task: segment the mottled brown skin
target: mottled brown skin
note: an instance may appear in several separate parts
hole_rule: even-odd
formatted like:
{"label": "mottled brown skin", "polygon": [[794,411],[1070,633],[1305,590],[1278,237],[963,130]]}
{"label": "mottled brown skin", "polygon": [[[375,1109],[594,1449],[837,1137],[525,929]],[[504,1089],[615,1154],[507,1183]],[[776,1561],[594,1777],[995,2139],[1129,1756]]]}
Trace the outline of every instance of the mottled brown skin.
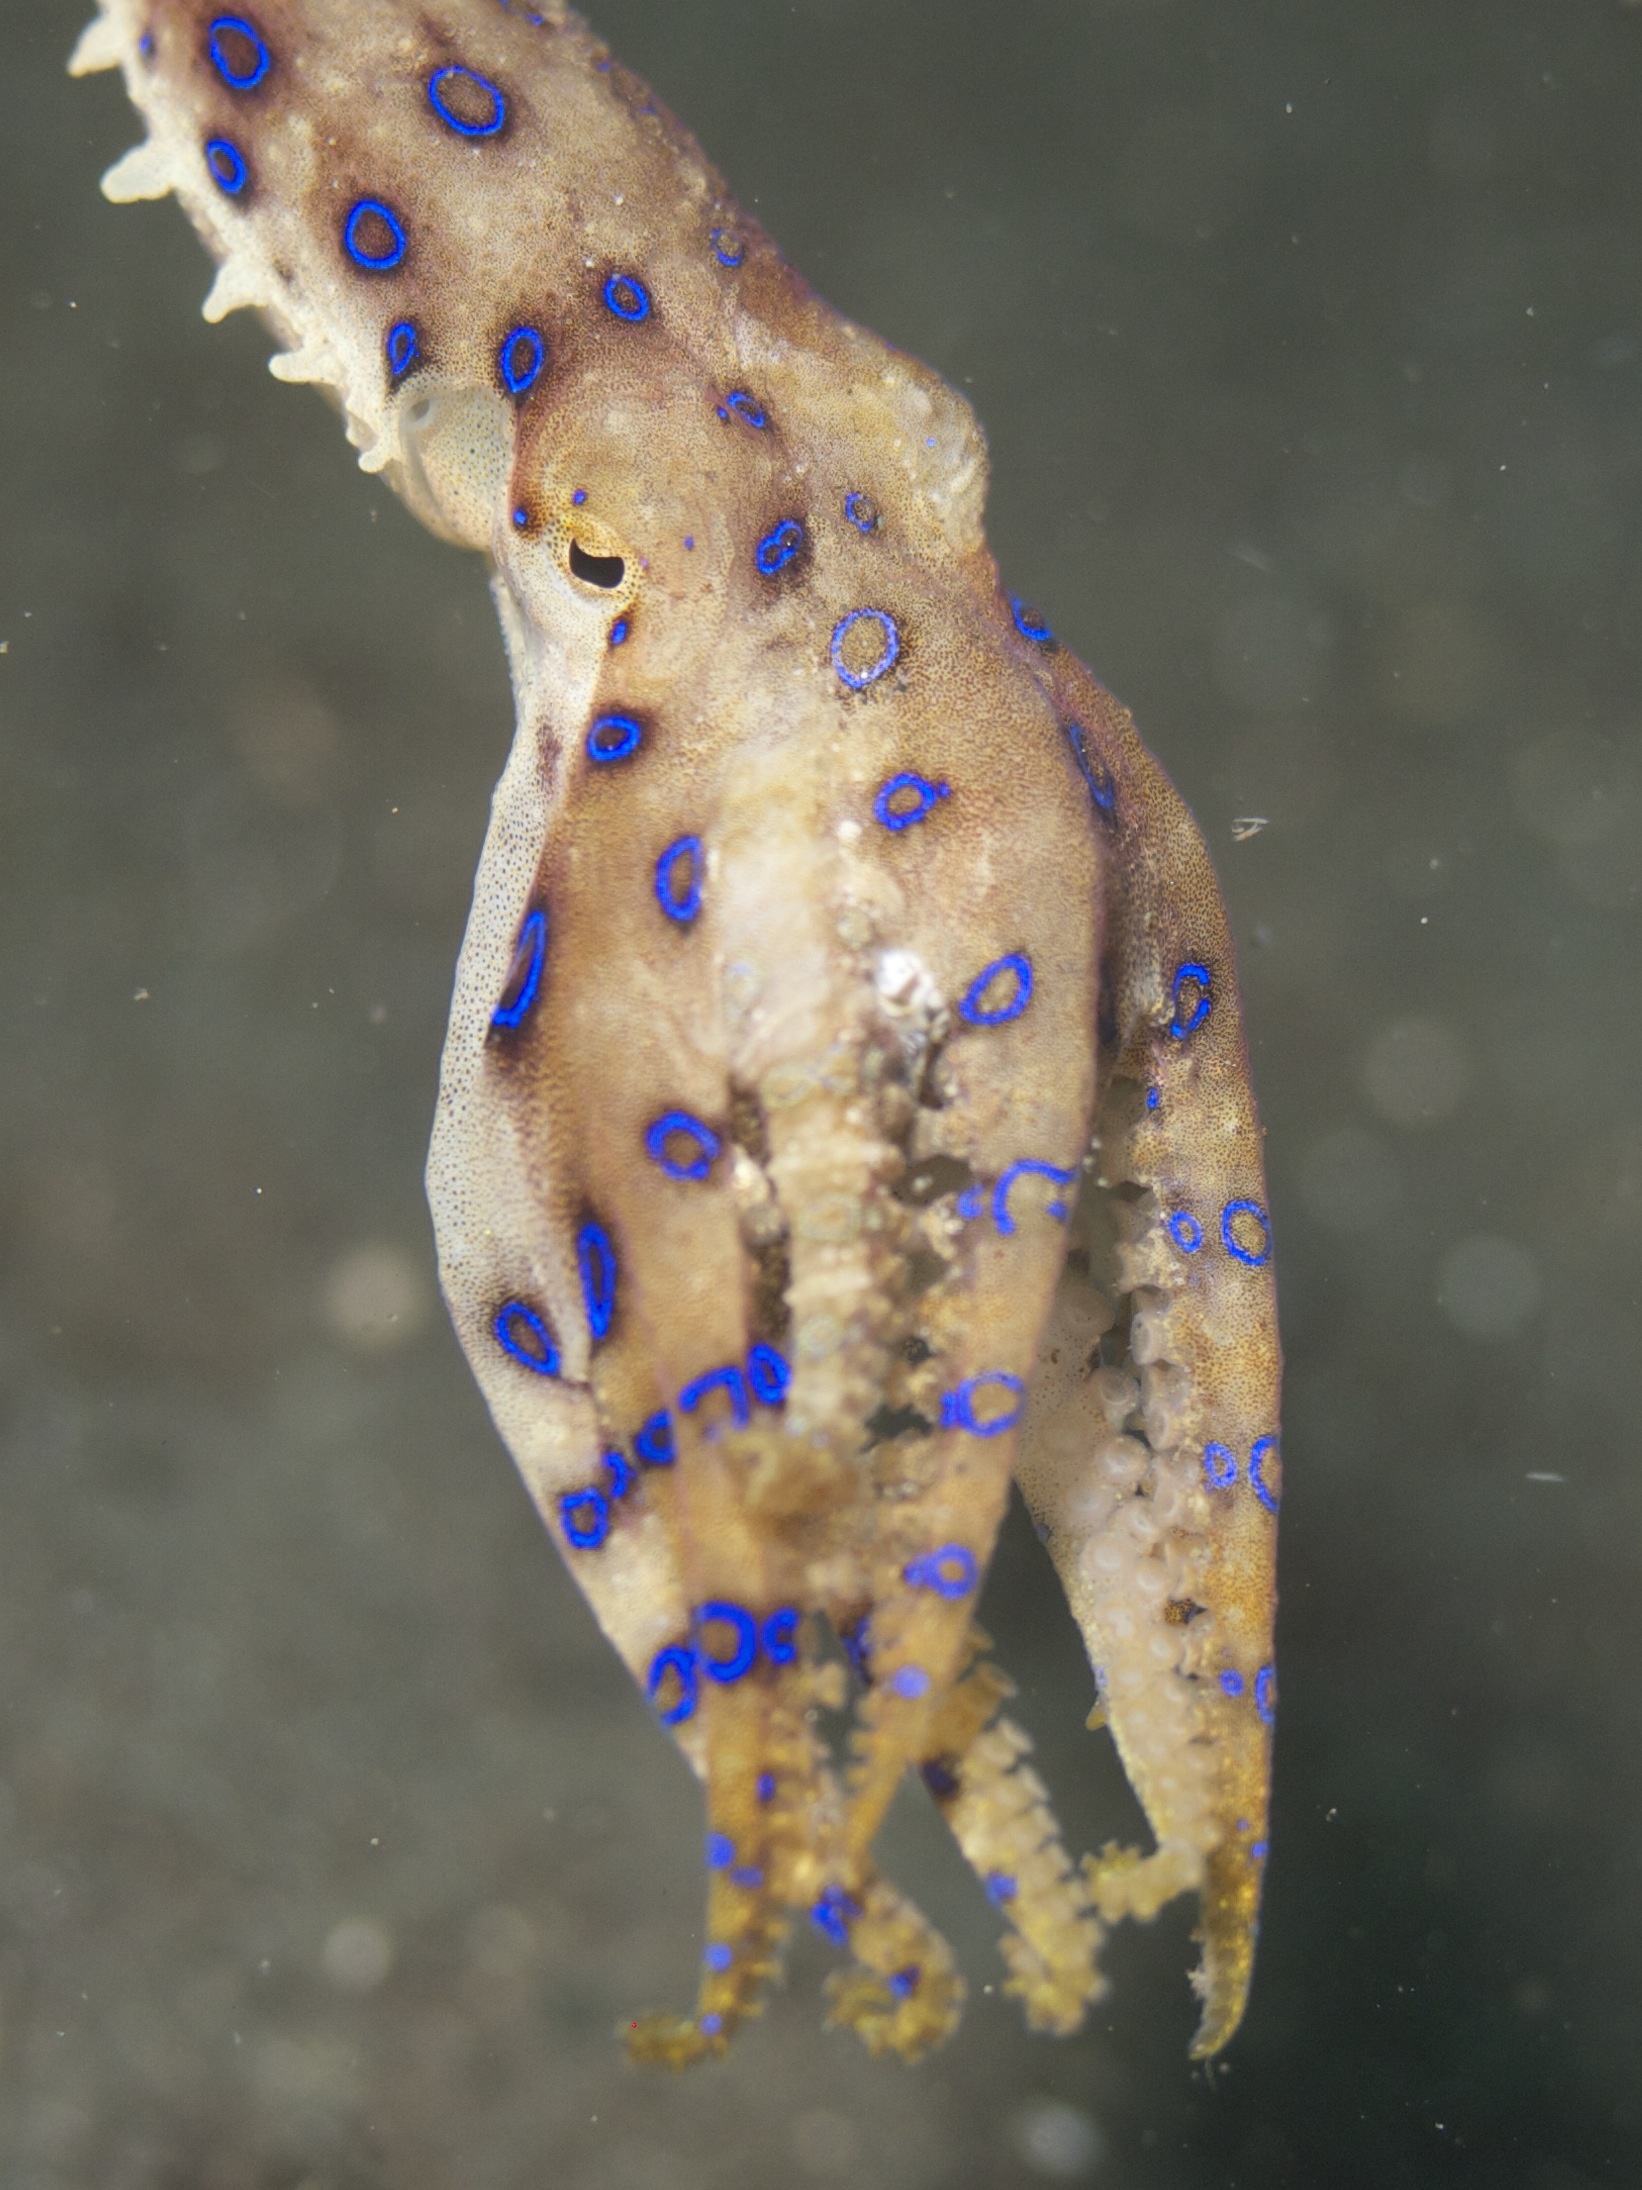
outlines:
{"label": "mottled brown skin", "polygon": [[[1260,1148],[1223,907],[1199,832],[1121,709],[1000,585],[981,530],[985,449],[960,396],[812,296],[670,118],[565,9],[479,1],[273,0],[227,14],[196,0],[104,0],[74,67],[121,66],[151,138],[106,178],[110,197],[178,195],[222,267],[207,313],[257,306],[287,345],[274,370],[332,393],[362,454],[435,530],[490,555],[519,708],[458,974],[428,1178],[449,1308],[500,1429],[599,1620],[705,1780],[709,1837],[708,1960],[694,2014],[634,2025],[634,2052],[678,2064],[722,2049],[774,1970],[791,1913],[808,1911],[853,1959],[828,1986],[834,2018],[910,2059],[953,2028],[964,1990],[947,1948],[872,1865],[875,1833],[906,1769],[917,1768],[1006,1918],[1005,1961],[1034,2027],[1071,2031],[1098,1993],[1102,1925],[1195,1889],[1203,1904],[1202,2055],[1233,2035],[1248,1991],[1266,1829],[1280,1368]],[[1159,1846],[1071,1863],[972,1615],[1013,1475],[1021,1482],[1091,1651],[1101,1703]],[[812,1725],[848,1688],[828,1634],[852,1646],[855,1734],[840,1776]]]}

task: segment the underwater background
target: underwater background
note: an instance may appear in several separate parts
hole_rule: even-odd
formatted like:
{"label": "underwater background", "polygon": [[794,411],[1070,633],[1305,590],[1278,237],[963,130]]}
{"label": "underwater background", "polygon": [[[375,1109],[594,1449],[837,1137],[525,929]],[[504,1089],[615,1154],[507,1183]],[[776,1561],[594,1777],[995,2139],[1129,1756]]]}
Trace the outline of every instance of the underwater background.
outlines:
{"label": "underwater background", "polygon": [[[593,15],[824,294],[964,387],[991,438],[990,537],[1006,575],[1126,702],[1205,826],[1232,909],[1268,1148],[1287,1362],[1276,1794],[1265,1930],[1247,2026],[1219,2065],[1191,2069],[1188,1914],[1113,1939],[1110,1994],[1075,2041],[1030,2039],[1003,1993],[993,1917],[920,1793],[891,1820],[888,1863],[955,1943],[973,1988],[961,2035],[913,2072],[821,2030],[819,1938],[727,2062],[678,2081],[625,2065],[617,2024],[692,1993],[701,1922],[699,1798],[538,1527],[439,1309],[420,1177],[452,970],[512,706],[481,562],[436,543],[353,460],[321,404],[268,378],[269,337],[248,314],[205,328],[206,259],[174,204],[109,208],[95,183],[137,130],[117,80],[63,75],[88,0],[12,0],[0,24],[0,1438],[0,2180],[8,2190],[1009,2190],[1058,2181],[1108,2190],[1573,2190],[1642,2178],[1642,1603],[1642,848],[1642,8],[1593,0],[605,0]],[[1058,1587],[1017,1509],[982,1605],[1075,1846],[1139,1832]]]}

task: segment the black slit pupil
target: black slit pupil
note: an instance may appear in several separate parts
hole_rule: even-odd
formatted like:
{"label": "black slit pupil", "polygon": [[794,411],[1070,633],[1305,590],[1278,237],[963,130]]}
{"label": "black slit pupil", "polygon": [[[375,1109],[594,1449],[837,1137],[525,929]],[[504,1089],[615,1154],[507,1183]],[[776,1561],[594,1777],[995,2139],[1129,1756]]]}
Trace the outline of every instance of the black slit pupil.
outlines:
{"label": "black slit pupil", "polygon": [[585,582],[608,589],[621,585],[625,572],[624,559],[618,556],[599,556],[588,553],[576,542],[572,540],[569,551],[569,566],[572,574]]}

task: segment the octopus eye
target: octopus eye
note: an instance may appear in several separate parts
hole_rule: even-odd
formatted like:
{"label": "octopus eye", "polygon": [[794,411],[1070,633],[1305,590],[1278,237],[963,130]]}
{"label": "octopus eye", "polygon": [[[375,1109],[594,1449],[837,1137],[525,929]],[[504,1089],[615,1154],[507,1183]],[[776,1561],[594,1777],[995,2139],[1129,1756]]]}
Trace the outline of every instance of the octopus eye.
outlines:
{"label": "octopus eye", "polygon": [[571,574],[586,583],[605,589],[613,589],[622,583],[625,573],[625,563],[623,557],[595,555],[582,548],[578,542],[572,540],[567,554]]}

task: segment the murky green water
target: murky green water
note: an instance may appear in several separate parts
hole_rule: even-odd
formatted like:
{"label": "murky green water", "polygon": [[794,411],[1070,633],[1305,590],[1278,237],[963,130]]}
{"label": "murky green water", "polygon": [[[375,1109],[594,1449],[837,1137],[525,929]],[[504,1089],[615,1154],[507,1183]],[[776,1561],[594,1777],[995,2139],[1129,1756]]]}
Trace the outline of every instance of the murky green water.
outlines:
{"label": "murky green water", "polygon": [[[1289,1365],[1277,1804],[1266,1932],[1249,2025],[1213,2082],[1188,2070],[1185,1920],[1116,1941],[1113,1998],[1076,2042],[1028,2041],[1000,1993],[987,1912],[918,1803],[895,1820],[895,1865],[958,1944],[978,1989],[956,2044],[911,2074],[818,2031],[819,1943],[727,2066],[676,2084],[629,2072],[610,2033],[623,2012],[689,1997],[700,1934],[697,1800],[539,1532],[436,1307],[419,1177],[450,975],[510,704],[483,577],[354,470],[333,418],[266,376],[260,328],[198,321],[207,266],[175,207],[108,208],[95,178],[134,133],[116,83],[62,77],[83,0],[16,0],[2,24],[0,787],[4,856],[0,1565],[0,2175],[10,2190],[733,2190],[772,2183],[894,2190],[1483,2185],[1565,2190],[1642,2180],[1637,1616],[1642,1550],[1637,1303],[1642,1197],[1639,983],[1642,10],[1607,1],[1011,0],[612,0],[598,16],[826,294],[967,386],[992,437],[992,536],[1010,578],[1127,700],[1206,825],[1235,912],[1268,1137]],[[1114,1767],[1081,1728],[1088,1674],[1028,1530],[1013,1529],[986,1603],[1075,1841],[1134,1829]]]}

